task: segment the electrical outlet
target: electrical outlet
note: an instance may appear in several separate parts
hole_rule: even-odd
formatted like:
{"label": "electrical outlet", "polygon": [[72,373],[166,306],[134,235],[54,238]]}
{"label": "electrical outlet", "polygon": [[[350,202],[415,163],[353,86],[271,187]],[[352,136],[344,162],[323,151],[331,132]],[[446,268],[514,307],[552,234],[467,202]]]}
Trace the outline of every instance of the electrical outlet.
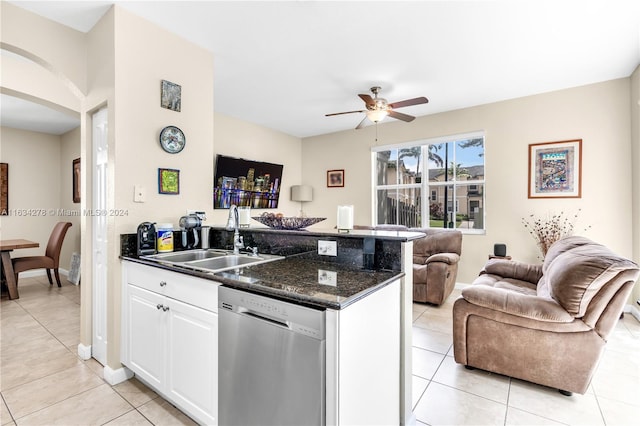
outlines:
{"label": "electrical outlet", "polygon": [[134,185],[134,202],[141,203],[145,202],[146,196],[146,192],[145,188],[140,185]]}
{"label": "electrical outlet", "polygon": [[328,241],[318,240],[318,253],[319,255],[330,256],[337,256],[337,242],[335,241]]}
{"label": "electrical outlet", "polygon": [[319,269],[318,272],[318,283],[322,285],[337,286],[337,273],[338,272]]}

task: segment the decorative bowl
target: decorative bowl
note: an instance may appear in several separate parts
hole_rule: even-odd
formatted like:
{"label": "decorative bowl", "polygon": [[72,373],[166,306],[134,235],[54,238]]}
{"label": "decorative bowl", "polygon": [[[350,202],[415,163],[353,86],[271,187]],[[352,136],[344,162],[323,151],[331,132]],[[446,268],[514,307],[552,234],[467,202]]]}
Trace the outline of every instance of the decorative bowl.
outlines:
{"label": "decorative bowl", "polygon": [[302,229],[317,223],[326,219],[326,218],[297,217],[280,217],[273,215],[264,215],[251,218],[273,229],[292,230]]}

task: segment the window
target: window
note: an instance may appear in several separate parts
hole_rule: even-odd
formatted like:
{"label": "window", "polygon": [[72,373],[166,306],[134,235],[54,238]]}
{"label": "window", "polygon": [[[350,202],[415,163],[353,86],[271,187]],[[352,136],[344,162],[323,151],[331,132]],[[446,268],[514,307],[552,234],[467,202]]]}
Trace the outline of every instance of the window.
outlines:
{"label": "window", "polygon": [[[374,175],[375,224],[397,224],[412,227],[455,228],[471,233],[484,231],[484,186],[484,134],[479,132],[462,135],[419,141],[392,146],[373,147]],[[427,194],[424,200],[421,194]]]}

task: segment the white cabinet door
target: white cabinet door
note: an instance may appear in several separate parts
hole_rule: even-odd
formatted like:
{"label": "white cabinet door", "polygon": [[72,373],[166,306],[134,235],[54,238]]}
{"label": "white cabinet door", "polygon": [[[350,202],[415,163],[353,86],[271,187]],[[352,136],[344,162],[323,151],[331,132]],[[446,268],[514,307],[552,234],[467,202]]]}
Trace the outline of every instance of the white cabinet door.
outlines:
{"label": "white cabinet door", "polygon": [[217,424],[217,370],[218,347],[217,343],[218,325],[218,315],[214,313],[171,299],[167,299],[168,312],[167,333],[167,386],[166,391],[170,397],[205,424]]}
{"label": "white cabinet door", "polygon": [[165,368],[166,322],[167,314],[162,308],[165,298],[161,295],[133,286],[128,286],[128,299],[127,304],[129,323],[124,325],[128,328],[129,367],[149,384],[158,388],[162,388]]}

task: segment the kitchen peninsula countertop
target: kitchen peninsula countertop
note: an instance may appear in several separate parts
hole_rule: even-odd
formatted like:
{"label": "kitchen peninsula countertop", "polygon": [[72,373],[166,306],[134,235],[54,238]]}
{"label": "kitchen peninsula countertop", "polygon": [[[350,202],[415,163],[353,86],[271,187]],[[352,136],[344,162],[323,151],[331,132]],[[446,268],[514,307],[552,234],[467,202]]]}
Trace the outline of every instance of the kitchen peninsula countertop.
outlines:
{"label": "kitchen peninsula countertop", "polygon": [[[229,271],[214,273],[208,273],[139,258],[123,256],[123,259],[163,269],[217,281],[227,286],[273,297],[290,302],[321,308],[342,309],[373,292],[404,276],[404,272],[383,270],[369,271],[349,265],[319,261],[306,254],[287,256],[283,259]],[[319,276],[326,273],[335,273],[336,286],[319,284]]]}

